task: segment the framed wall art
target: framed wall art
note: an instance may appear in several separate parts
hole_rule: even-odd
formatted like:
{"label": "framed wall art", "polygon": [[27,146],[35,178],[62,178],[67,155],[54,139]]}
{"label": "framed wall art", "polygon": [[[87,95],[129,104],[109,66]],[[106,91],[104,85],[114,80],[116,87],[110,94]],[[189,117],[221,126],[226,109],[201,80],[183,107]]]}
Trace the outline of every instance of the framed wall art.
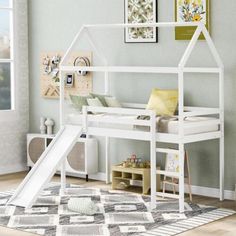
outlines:
{"label": "framed wall art", "polygon": [[[202,21],[205,25],[209,32],[210,28],[210,0],[175,0],[175,21],[178,22],[189,22]],[[192,37],[196,29],[196,27],[176,27],[175,30],[175,39],[178,40],[190,40]],[[200,40],[204,40],[205,39],[202,33],[199,38]]]}
{"label": "framed wall art", "polygon": [[[140,23],[150,23],[157,22],[157,0],[125,0],[125,23],[135,24]],[[125,31],[125,42],[128,43],[136,43],[153,42],[157,42],[158,40],[158,32],[157,27],[146,27],[144,28],[126,28]]]}

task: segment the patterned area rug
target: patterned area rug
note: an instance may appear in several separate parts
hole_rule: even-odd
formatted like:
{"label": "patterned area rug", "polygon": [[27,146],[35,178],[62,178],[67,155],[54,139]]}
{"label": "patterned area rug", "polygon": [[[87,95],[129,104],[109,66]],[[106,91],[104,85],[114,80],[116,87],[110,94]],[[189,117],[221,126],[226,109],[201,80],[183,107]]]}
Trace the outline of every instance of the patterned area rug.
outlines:
{"label": "patterned area rug", "polygon": [[[147,209],[149,197],[145,196],[117,191],[105,191],[95,188],[85,188],[74,185],[67,185],[66,196],[60,197],[59,192],[60,186],[54,183],[49,185],[42,193],[34,206],[30,209],[12,206],[6,206],[6,203],[13,193],[13,191],[0,193],[0,225],[20,230],[48,236],[96,236],[104,235],[121,236],[132,235],[155,236],[162,236],[175,235],[194,228],[234,214],[236,212],[229,210],[197,205],[192,203],[185,203],[185,214],[178,214],[178,202],[162,200],[158,202],[156,210],[150,214]],[[92,199],[97,204],[99,211],[93,216],[85,216],[68,210],[67,205],[70,196],[77,197],[87,197]]]}

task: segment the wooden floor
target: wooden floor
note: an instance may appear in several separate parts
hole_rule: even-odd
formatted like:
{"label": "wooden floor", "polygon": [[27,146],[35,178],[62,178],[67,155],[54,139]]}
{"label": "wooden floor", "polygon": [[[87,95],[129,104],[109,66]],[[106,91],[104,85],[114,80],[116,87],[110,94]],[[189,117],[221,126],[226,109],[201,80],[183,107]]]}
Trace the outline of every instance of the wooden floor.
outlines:
{"label": "wooden floor", "polygon": [[[228,217],[223,219],[203,226],[178,235],[183,236],[236,236],[236,215],[232,215],[234,216]],[[11,189],[16,188],[25,176],[27,174],[25,173],[20,173],[8,175],[0,176],[0,191],[3,191]],[[226,208],[236,210],[236,201],[232,201],[226,200],[223,202],[219,202],[218,199],[210,198],[199,196],[193,196],[193,201],[200,204]],[[109,189],[111,185],[107,185],[103,182],[97,181],[90,181],[87,183],[82,179],[69,177],[66,182],[70,183],[93,187],[95,186],[104,189]],[[0,227],[0,236],[34,236],[35,234],[28,233],[14,230],[3,227]],[[60,181],[60,178],[56,175],[53,179],[53,181]]]}

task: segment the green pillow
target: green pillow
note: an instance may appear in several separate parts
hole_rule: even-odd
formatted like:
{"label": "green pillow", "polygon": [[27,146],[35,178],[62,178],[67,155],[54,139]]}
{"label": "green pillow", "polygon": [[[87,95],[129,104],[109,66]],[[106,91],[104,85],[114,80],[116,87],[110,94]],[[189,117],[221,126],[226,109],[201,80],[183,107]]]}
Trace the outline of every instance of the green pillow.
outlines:
{"label": "green pillow", "polygon": [[105,97],[112,97],[108,95],[97,94],[91,93],[89,94],[94,98],[98,98],[104,107],[108,107],[108,104],[106,102]]}
{"label": "green pillow", "polygon": [[97,98],[88,98],[87,101],[88,105],[91,106],[99,107],[103,107],[103,105],[99,99]]}
{"label": "green pillow", "polygon": [[121,108],[122,106],[118,100],[116,98],[112,97],[105,97],[105,101],[109,108],[110,107],[114,107]]}
{"label": "green pillow", "polygon": [[83,106],[88,106],[87,99],[92,97],[90,96],[82,96],[74,95],[70,95],[70,98],[72,103],[74,107],[80,111],[81,111]]}

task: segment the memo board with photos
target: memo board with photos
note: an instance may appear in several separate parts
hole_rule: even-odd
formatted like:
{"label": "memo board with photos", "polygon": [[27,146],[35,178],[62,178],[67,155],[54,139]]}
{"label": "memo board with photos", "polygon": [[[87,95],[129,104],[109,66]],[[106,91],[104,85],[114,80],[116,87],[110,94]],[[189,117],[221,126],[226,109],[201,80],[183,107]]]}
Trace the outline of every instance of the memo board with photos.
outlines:
{"label": "memo board with photos", "polygon": [[[64,54],[64,53],[60,51],[53,52],[45,52],[41,53],[40,60],[40,78],[41,96],[44,98],[54,99],[58,99],[60,95],[60,84],[58,76],[59,74],[59,60],[57,65],[54,62],[55,58],[59,58],[60,61]],[[80,75],[76,72],[70,72],[63,74],[65,81],[65,98],[68,98],[70,94],[77,95],[77,94],[84,95],[88,95],[92,90],[92,73],[90,72],[86,73],[86,75]],[[76,59],[80,58],[84,58],[88,59],[91,66],[92,62],[92,52],[74,52],[71,56],[68,61],[68,66],[73,66]]]}

